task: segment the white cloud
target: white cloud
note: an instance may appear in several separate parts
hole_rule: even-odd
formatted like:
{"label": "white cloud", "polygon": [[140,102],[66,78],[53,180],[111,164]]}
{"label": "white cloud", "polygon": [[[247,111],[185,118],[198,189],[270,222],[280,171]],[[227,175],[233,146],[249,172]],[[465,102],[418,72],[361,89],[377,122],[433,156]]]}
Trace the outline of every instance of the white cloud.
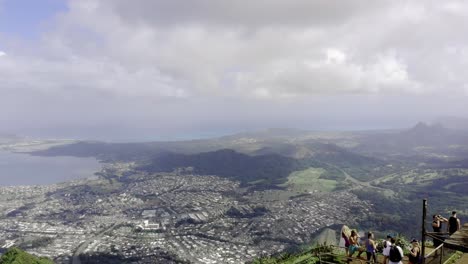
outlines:
{"label": "white cloud", "polygon": [[334,63],[341,64],[345,62],[346,60],[346,54],[343,52],[337,49],[333,49],[331,48],[326,50],[327,58],[327,63]]}
{"label": "white cloud", "polygon": [[[169,105],[175,102],[181,105],[203,99],[212,102],[227,100],[247,101],[261,99],[272,104],[322,96],[347,96],[351,95],[374,96],[436,96],[442,99],[446,94],[464,96],[466,92],[464,68],[468,67],[468,46],[465,32],[468,32],[468,18],[462,15],[468,8],[462,1],[450,1],[441,6],[438,1],[392,1],[375,4],[368,1],[310,1],[304,0],[282,1],[223,1],[195,0],[190,2],[153,0],[135,2],[122,0],[70,0],[68,10],[47,23],[40,41],[8,46],[9,55],[0,59],[0,78],[3,101],[21,101],[27,94],[34,94],[50,107],[63,112],[63,116],[80,111],[80,103],[69,104],[77,109],[59,110],[63,98],[72,97],[81,102],[91,112],[101,113],[101,108],[110,109],[100,120],[126,116],[124,106],[138,105],[128,119],[141,115],[152,121],[157,114],[157,122],[164,118]],[[1,111],[4,119],[16,114],[12,112]],[[166,114],[173,117],[175,111],[184,111],[183,107]]]}
{"label": "white cloud", "polygon": [[0,50],[0,57],[7,55],[6,54],[6,53]]}
{"label": "white cloud", "polygon": [[[425,26],[430,16],[434,16],[434,23],[448,15],[431,4],[396,2],[391,5],[366,5],[362,2],[351,3],[338,1],[308,1],[296,0],[296,4],[274,1],[269,2],[267,10],[263,1],[254,2],[249,5],[242,1],[221,3],[205,0],[199,0],[189,3],[157,1],[143,1],[137,5],[127,1],[70,1],[70,11],[56,18],[54,27],[44,34],[41,52],[48,57],[32,57],[27,59],[30,70],[28,76],[20,79],[31,79],[31,84],[42,85],[32,66],[41,64],[41,70],[59,71],[45,79],[57,86],[65,86],[72,80],[91,89],[104,90],[119,95],[152,96],[228,96],[276,98],[319,93],[433,93],[443,80],[431,72],[439,70],[440,65],[427,69],[419,62],[439,55],[433,48],[421,49],[416,43],[428,43],[427,34],[433,34]],[[405,45],[405,38],[400,36],[406,32],[409,27],[413,38]],[[443,39],[438,39],[434,44],[446,46]],[[440,79],[427,81],[425,75]],[[392,40],[400,45],[390,48]],[[446,28],[440,28],[440,34],[446,34]],[[451,11],[458,5],[447,5]],[[452,72],[451,77],[457,79],[459,75]],[[373,23],[374,19],[379,19],[380,23]],[[261,14],[254,10],[265,10]],[[452,69],[456,66],[443,65]]]}

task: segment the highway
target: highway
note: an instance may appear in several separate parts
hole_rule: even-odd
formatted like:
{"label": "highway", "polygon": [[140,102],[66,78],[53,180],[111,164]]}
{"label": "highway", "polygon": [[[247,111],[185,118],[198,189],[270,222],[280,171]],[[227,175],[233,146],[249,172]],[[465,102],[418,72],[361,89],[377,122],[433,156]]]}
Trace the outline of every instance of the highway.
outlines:
{"label": "highway", "polygon": [[79,257],[84,251],[88,246],[93,241],[102,237],[102,235],[109,231],[110,231],[120,224],[120,221],[119,223],[115,223],[109,227],[100,232],[94,236],[93,236],[89,238],[79,245],[79,246],[75,251],[73,255],[72,262],[72,264],[81,264],[81,261]]}

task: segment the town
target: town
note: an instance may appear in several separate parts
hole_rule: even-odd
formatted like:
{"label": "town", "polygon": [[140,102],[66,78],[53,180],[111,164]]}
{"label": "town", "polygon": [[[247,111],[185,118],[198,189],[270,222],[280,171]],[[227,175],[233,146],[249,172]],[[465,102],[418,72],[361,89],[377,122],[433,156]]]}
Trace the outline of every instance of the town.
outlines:
{"label": "town", "polygon": [[177,170],[171,173],[150,174],[135,170],[132,163],[114,163],[105,165],[96,177],[46,186],[20,186],[0,188],[0,208],[3,213],[0,220],[0,244],[3,249],[16,245],[36,255],[49,257],[57,263],[81,263],[80,260],[95,256],[125,260],[146,260],[150,263],[158,258],[176,262],[203,263],[240,263],[310,242],[314,234],[322,228],[343,223],[353,223],[356,210],[365,213],[371,206],[354,195],[348,192],[321,193],[294,193],[286,189],[255,190],[249,186],[241,186],[238,182],[215,176],[193,175],[190,168]]}

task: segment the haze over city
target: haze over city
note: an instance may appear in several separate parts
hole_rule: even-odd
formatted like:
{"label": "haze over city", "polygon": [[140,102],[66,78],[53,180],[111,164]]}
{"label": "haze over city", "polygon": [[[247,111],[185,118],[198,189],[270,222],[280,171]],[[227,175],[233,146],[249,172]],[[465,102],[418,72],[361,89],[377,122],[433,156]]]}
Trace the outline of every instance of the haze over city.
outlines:
{"label": "haze over city", "polygon": [[394,1],[380,2],[358,1],[210,1],[206,0],[184,1],[107,1],[85,0],[74,1],[48,0],[42,1],[0,0],[0,132],[41,137],[140,141],[144,140],[179,139],[217,136],[243,131],[280,127],[319,130],[350,130],[410,127],[419,121],[431,121],[441,116],[468,116],[466,104],[468,93],[465,70],[468,62],[466,1]]}

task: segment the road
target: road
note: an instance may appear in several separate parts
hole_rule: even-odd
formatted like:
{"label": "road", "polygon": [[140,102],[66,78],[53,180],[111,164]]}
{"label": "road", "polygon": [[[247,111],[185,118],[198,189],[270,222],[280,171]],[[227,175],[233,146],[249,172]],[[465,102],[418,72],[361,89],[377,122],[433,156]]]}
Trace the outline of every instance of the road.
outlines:
{"label": "road", "polygon": [[393,191],[389,189],[385,189],[380,187],[374,186],[370,184],[373,181],[367,181],[369,182],[363,181],[361,181],[356,179],[350,175],[345,171],[338,167],[332,164],[326,163],[328,165],[338,170],[345,175],[345,181],[348,181],[355,185],[355,186],[350,189],[354,189],[358,187],[363,187],[375,189],[383,191],[391,192],[392,194],[394,193]]}
{"label": "road", "polygon": [[115,223],[109,227],[100,232],[94,236],[89,238],[79,245],[79,246],[75,251],[73,255],[72,262],[72,264],[81,264],[81,259],[80,261],[79,255],[83,253],[83,252],[88,246],[91,242],[102,237],[103,234],[113,229],[118,225],[121,223],[119,222],[120,223]]}

